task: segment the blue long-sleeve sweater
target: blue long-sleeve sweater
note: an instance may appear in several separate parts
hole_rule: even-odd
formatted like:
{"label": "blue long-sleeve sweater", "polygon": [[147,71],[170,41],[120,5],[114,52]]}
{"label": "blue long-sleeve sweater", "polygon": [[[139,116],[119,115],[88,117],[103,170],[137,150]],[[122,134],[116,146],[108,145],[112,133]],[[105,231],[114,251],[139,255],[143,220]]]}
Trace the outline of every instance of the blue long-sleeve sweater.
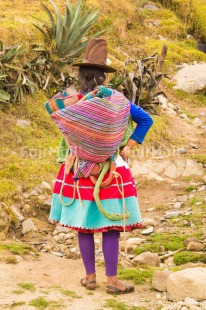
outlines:
{"label": "blue long-sleeve sweater", "polygon": [[140,144],[142,143],[149,129],[152,126],[153,122],[153,121],[150,115],[141,108],[130,101],[131,109],[130,107],[130,112],[132,119],[137,125],[130,138],[133,140],[134,140]]}

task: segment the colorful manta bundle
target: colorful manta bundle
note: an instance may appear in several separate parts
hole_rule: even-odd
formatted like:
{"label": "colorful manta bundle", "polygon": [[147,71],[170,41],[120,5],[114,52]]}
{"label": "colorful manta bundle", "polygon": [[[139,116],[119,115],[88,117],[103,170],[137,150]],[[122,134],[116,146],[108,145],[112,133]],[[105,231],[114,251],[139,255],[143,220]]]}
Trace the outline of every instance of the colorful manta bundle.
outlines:
{"label": "colorful manta bundle", "polygon": [[[95,97],[89,100],[81,100],[74,104],[54,112],[51,116],[63,134],[66,140],[69,144],[71,153],[79,158],[78,176],[88,177],[95,164],[96,163],[103,162],[115,154],[122,141],[130,113],[130,103],[124,95],[115,90],[110,90],[110,97],[103,98]],[[63,98],[57,100],[65,101]]]}

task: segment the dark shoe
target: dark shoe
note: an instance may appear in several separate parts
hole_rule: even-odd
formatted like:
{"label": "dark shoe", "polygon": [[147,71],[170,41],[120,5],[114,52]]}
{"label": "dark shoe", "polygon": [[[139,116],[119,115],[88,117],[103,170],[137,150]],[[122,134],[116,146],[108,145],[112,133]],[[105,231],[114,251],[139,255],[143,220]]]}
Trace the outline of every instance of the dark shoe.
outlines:
{"label": "dark shoe", "polygon": [[91,284],[96,284],[96,281],[95,280],[89,281],[84,279],[86,278],[82,278],[80,281],[80,282],[82,285],[83,286],[88,290],[95,290],[96,289],[96,285],[94,286],[92,285],[91,287]]}
{"label": "dark shoe", "polygon": [[109,294],[119,295],[122,294],[126,294],[134,292],[134,286],[132,286],[126,285],[125,289],[123,290],[118,289],[117,287],[111,286],[107,286],[106,288],[106,292]]}

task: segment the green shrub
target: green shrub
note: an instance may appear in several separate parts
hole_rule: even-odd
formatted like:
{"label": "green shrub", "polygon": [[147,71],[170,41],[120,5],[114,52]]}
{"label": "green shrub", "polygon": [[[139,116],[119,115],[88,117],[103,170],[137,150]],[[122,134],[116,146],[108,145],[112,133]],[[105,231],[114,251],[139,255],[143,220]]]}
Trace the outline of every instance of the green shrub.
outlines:
{"label": "green shrub", "polygon": [[200,254],[202,253],[197,253],[186,251],[184,252],[182,252],[174,254],[173,258],[176,265],[181,265],[186,264],[190,262],[195,263],[206,263],[206,253]]}

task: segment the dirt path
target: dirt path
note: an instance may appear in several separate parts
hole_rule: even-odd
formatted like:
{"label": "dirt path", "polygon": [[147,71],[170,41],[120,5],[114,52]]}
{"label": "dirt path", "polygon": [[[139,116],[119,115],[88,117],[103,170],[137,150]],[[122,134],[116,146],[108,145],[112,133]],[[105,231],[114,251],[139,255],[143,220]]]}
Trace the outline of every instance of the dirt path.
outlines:
{"label": "dirt path", "polygon": [[[31,301],[42,296],[49,304],[47,309],[98,310],[105,306],[106,300],[113,299],[131,306],[140,306],[147,305],[149,301],[155,298],[156,293],[151,291],[145,286],[138,286],[133,294],[114,297],[109,295],[105,291],[105,282],[106,278],[104,274],[104,268],[97,266],[97,281],[99,286],[94,292],[86,290],[80,285],[79,281],[84,274],[83,266],[80,260],[70,260],[63,258],[57,257],[51,254],[41,253],[40,258],[35,261],[31,256],[27,256],[16,265],[0,264],[0,309],[12,309],[18,306],[18,310],[37,309],[29,304]],[[26,288],[22,289],[19,285],[23,283],[34,284],[33,292]],[[21,305],[20,303],[26,303]]]}
{"label": "dirt path", "polygon": [[[80,259],[74,260],[58,257],[48,253],[40,253],[40,257],[36,259],[31,255],[27,255],[19,258],[18,264],[14,265],[4,263],[0,261],[0,309],[11,309],[18,308],[19,310],[40,309],[56,310],[61,309],[95,310],[106,309],[110,309],[109,304],[114,303],[113,309],[142,309],[155,310],[158,308],[154,304],[157,292],[150,290],[150,285],[140,285],[136,286],[135,293],[127,295],[111,296],[105,293],[106,279],[103,266],[97,263],[97,282],[99,286],[94,292],[85,290],[80,284],[80,280],[84,275],[84,270],[83,265]],[[184,187],[187,181],[181,180],[182,184],[180,188],[172,188],[171,183],[165,182],[161,183],[155,182],[144,182],[139,185],[139,193],[142,216],[157,219],[158,225],[157,229],[161,227],[159,219],[165,214],[171,201],[179,195],[185,195]],[[205,137],[198,128],[181,120],[173,117],[173,125],[170,129],[170,135],[184,138],[184,146],[188,152],[182,156],[187,157],[192,154],[204,154],[206,150]],[[192,112],[197,118],[200,112],[206,112],[206,108],[195,108]],[[198,143],[198,148],[195,150],[190,146],[190,142]],[[124,303],[127,306],[120,308],[118,302]],[[172,231],[171,224],[168,230]],[[137,231],[136,236],[142,233]],[[177,128],[181,129],[177,132]]]}

